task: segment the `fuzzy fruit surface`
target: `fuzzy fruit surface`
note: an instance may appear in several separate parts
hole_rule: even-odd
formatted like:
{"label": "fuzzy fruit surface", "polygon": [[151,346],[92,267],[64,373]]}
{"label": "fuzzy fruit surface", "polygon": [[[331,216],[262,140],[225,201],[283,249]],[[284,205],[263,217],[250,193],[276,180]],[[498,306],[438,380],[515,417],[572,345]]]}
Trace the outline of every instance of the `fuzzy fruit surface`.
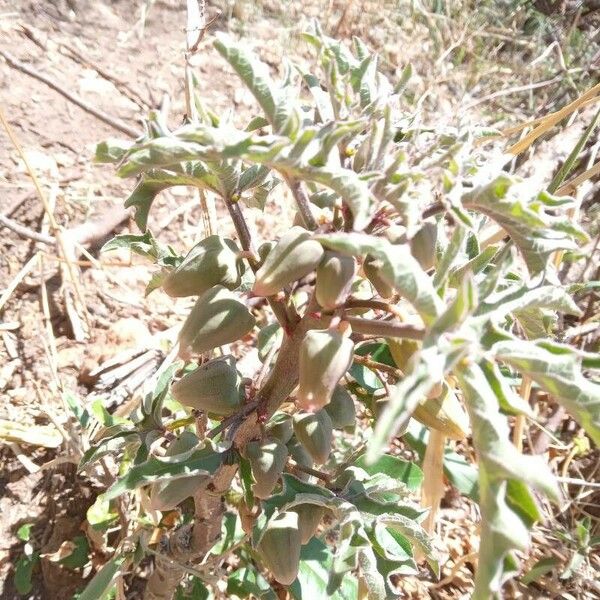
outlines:
{"label": "fuzzy fruit surface", "polygon": [[299,367],[299,386],[297,398],[297,405],[306,410],[319,410],[329,403],[336,386],[349,368],[353,360],[354,345],[347,333],[336,330],[311,330],[306,333],[300,348]]}
{"label": "fuzzy fruit surface", "polygon": [[233,293],[218,284],[200,296],[185,322],[179,335],[180,347],[180,353],[183,357],[191,352],[201,353],[238,340],[252,330],[256,322],[254,317],[243,302]]}
{"label": "fuzzy fruit surface", "polygon": [[269,521],[258,544],[258,550],[266,565],[277,581],[283,585],[291,585],[298,575],[301,545],[301,540],[298,521],[298,513],[291,511],[284,511]]}
{"label": "fuzzy fruit surface", "polygon": [[320,306],[327,310],[332,310],[344,303],[350,293],[356,270],[356,264],[353,257],[330,251],[326,251],[317,269],[317,275],[315,291],[316,297]]}
{"label": "fuzzy fruit surface", "polygon": [[322,464],[327,461],[332,448],[333,432],[332,422],[326,411],[321,410],[315,413],[297,413],[294,417],[294,430],[297,438],[316,464]]}
{"label": "fuzzy fruit surface", "polygon": [[273,439],[265,442],[256,441],[252,441],[247,444],[245,448],[245,452],[252,469],[252,474],[255,481],[252,489],[255,496],[262,499],[269,498],[277,482],[283,471],[287,459],[288,453],[286,446],[279,440]]}
{"label": "fuzzy fruit surface", "polygon": [[221,416],[229,416],[238,410],[241,405],[243,392],[240,377],[236,369],[236,364],[233,356],[227,355],[212,360],[199,366],[196,370],[188,374],[172,385],[171,391],[174,398],[182,404],[198,409],[210,414]]}
{"label": "fuzzy fruit surface", "polygon": [[162,287],[170,297],[184,297],[194,295],[199,295],[216,285],[220,284],[230,290],[236,289],[240,284],[244,269],[242,261],[238,259],[239,249],[232,240],[223,238],[217,235],[212,235],[199,242],[187,254],[180,265],[166,277]]}
{"label": "fuzzy fruit surface", "polygon": [[319,265],[324,252],[323,248],[320,243],[312,239],[311,233],[301,227],[295,226],[285,233],[268,253],[262,265],[256,274],[256,278],[252,292],[258,296],[271,296],[282,290],[285,286],[309,274]]}

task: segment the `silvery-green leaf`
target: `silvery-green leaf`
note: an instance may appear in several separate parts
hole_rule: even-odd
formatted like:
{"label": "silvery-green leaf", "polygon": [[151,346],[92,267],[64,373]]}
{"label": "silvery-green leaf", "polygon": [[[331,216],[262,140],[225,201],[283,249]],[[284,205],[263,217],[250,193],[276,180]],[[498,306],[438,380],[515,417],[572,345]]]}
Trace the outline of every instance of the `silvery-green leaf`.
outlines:
{"label": "silvery-green leaf", "polygon": [[334,114],[330,98],[326,91],[321,87],[321,83],[318,78],[307,71],[303,70],[299,67],[304,83],[306,84],[310,91],[314,100],[316,108],[319,114],[321,121],[326,123],[334,120]]}
{"label": "silvery-green leaf", "polygon": [[448,246],[445,248],[441,258],[437,263],[433,280],[433,284],[437,289],[444,284],[448,273],[454,262],[462,250],[467,234],[467,229],[458,223],[454,230]]}
{"label": "silvery-green leaf", "polygon": [[462,204],[467,208],[486,214],[506,230],[520,250],[531,274],[543,271],[548,267],[548,258],[552,252],[561,249],[573,249],[577,247],[576,240],[586,239],[585,234],[574,225],[569,223],[563,217],[550,215],[545,212],[546,206],[556,207],[556,202],[549,202],[547,197],[543,195],[532,198],[526,198],[527,190],[524,184],[507,175],[501,175],[488,184],[476,188],[462,196]]}
{"label": "silvery-green leaf", "polygon": [[465,275],[470,272],[474,275],[476,275],[484,269],[491,261],[497,253],[499,249],[499,245],[490,245],[465,264],[454,268],[449,272],[448,282],[450,286],[457,287]]}
{"label": "silvery-green leaf", "polygon": [[358,562],[361,576],[366,584],[369,594],[369,599],[376,600],[387,600],[386,582],[384,578],[379,572],[375,555],[373,551],[370,547],[361,547],[358,552]]}
{"label": "silvery-green leaf", "polygon": [[118,163],[127,153],[133,145],[132,142],[111,138],[98,144],[97,143],[94,160],[98,163]]}
{"label": "silvery-green leaf", "polygon": [[549,341],[540,341],[534,342],[516,340],[496,343],[491,349],[498,359],[512,366],[527,375],[547,392],[561,402],[569,412],[581,425],[596,443],[600,445],[600,385],[585,377],[582,372],[582,354],[568,346]]}
{"label": "silvery-green leaf", "polygon": [[217,34],[214,45],[217,50],[230,64],[254,96],[270,122],[274,122],[277,104],[277,95],[274,84],[271,78],[266,65],[260,61],[247,49],[247,45],[242,43],[236,43],[228,36],[224,34]]}

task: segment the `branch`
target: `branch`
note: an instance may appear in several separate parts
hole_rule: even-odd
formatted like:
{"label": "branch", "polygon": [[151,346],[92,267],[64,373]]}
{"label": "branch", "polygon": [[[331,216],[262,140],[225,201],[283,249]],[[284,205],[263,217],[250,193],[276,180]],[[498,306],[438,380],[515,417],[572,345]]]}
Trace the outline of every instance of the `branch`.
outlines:
{"label": "branch", "polygon": [[352,328],[353,332],[376,336],[377,337],[393,337],[420,340],[424,339],[426,332],[424,328],[408,324],[391,321],[372,320],[364,319],[357,317],[344,316],[344,320],[348,321]]}
{"label": "branch", "polygon": [[310,202],[304,190],[300,181],[286,176],[284,178],[294,197],[299,211],[306,228],[312,231],[316,230],[318,228],[318,224],[315,219],[310,206]]}
{"label": "branch", "polygon": [[395,305],[383,300],[352,298],[348,298],[343,306],[346,308],[369,308],[388,312],[400,318],[404,316],[402,311]]}
{"label": "branch", "polygon": [[0,55],[7,61],[8,65],[44,83],[62,95],[70,101],[81,108],[117,130],[131,137],[136,138],[140,135],[140,131],[133,129],[126,124],[113,118],[104,112],[90,105],[48,77],[42,74],[13,57],[12,55],[0,49]]}
{"label": "branch", "polygon": [[[230,198],[224,197],[225,202],[234,225],[243,250],[249,253],[252,258],[247,258],[249,264],[254,274],[258,270],[259,264],[256,259],[256,253],[253,247],[251,235],[242,211],[240,204],[237,202],[232,202]],[[277,300],[273,297],[268,297],[267,300],[277,320],[284,330],[288,333],[295,323],[290,321],[285,302]],[[293,314],[294,320],[297,315]]]}

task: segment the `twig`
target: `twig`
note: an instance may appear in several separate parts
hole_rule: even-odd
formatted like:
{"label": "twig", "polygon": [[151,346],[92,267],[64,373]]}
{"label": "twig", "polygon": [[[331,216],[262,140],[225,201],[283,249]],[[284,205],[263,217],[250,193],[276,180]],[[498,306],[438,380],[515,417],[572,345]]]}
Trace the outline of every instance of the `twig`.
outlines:
{"label": "twig", "polygon": [[49,224],[55,236],[61,252],[66,261],[66,272],[75,292],[75,295],[81,306],[86,324],[89,328],[89,322],[87,310],[83,298],[83,294],[80,287],[78,279],[75,275],[75,270],[70,261],[71,257],[67,251],[67,247],[62,232],[55,219],[49,203],[38,179],[37,176],[6,118],[0,107],[0,120],[9,138],[17,152],[21,158],[34,185],[47,216]]}
{"label": "twig", "polygon": [[316,230],[318,226],[311,209],[309,200],[304,190],[300,181],[293,179],[289,177],[285,177],[286,182],[293,195],[303,222],[306,228],[312,231]]}
{"label": "twig", "polygon": [[26,238],[49,245],[55,245],[56,241],[54,237],[39,233],[32,230],[1,214],[0,215],[0,224],[11,230],[21,237]]}
{"label": "twig", "polygon": [[8,65],[44,83],[87,112],[119,131],[131,137],[136,138],[140,135],[140,131],[133,129],[126,124],[113,118],[109,115],[87,103],[79,97],[73,94],[53,80],[34,69],[26,65],[5,51],[0,49],[0,55],[7,61]]}
{"label": "twig", "polygon": [[344,320],[349,322],[354,332],[381,337],[393,337],[420,340],[424,339],[425,335],[425,329],[423,328],[408,324],[389,321],[373,320],[369,320],[356,317],[344,316]]}
{"label": "twig", "polygon": [[363,356],[355,354],[353,359],[355,363],[362,365],[370,369],[385,372],[390,374],[400,379],[403,375],[402,371],[396,367],[375,361],[367,356]]}
{"label": "twig", "polygon": [[395,315],[403,319],[404,313],[396,306],[388,302],[381,300],[367,299],[353,298],[349,298],[344,305],[345,308],[368,308],[385,311]]}
{"label": "twig", "polygon": [[0,313],[4,306],[14,291],[28,273],[32,270],[39,259],[39,253],[37,253],[32,256],[16,275],[4,291],[4,292],[0,298]]}
{"label": "twig", "polygon": [[332,477],[328,474],[313,468],[302,465],[298,463],[292,462],[288,462],[288,467],[292,470],[298,471],[318,478],[327,483],[329,483]]}

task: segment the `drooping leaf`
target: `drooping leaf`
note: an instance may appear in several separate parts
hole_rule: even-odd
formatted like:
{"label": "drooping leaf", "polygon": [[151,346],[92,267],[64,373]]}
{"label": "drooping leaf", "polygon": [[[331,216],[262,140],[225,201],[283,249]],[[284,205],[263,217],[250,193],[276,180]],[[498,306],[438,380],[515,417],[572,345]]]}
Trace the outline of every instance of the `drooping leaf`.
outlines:
{"label": "drooping leaf", "polygon": [[121,555],[116,555],[105,563],[88,584],[81,594],[79,595],[78,600],[104,600],[110,592],[117,577],[121,572],[122,567],[125,561],[125,556]]}
{"label": "drooping leaf", "polygon": [[517,369],[528,376],[550,394],[562,403],[596,443],[600,445],[600,385],[585,377],[582,372],[582,355],[569,346],[543,340],[535,342],[516,340],[496,343],[492,349],[497,358]]}

